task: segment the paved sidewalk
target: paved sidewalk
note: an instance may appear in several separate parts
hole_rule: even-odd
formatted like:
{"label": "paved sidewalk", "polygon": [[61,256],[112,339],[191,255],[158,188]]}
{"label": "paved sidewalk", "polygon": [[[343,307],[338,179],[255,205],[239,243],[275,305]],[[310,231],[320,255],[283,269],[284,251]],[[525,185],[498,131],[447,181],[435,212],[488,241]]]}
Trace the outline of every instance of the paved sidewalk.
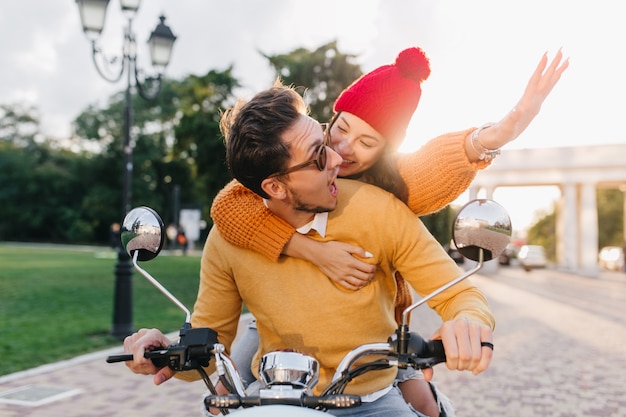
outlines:
{"label": "paved sidewalk", "polygon": [[[201,381],[190,383],[174,379],[156,387],[149,376],[132,374],[123,363],[106,364],[106,357],[112,354],[120,354],[122,350],[122,346],[81,356],[68,360],[0,377],[0,417],[161,417],[201,416],[202,401],[208,390]],[[243,316],[239,328],[240,332],[245,328],[250,316]]]}
{"label": "paved sidewalk", "polygon": [[120,347],[37,368],[27,371],[0,377],[0,396],[13,389],[34,388],[21,393],[34,399],[40,394],[55,390],[62,391],[55,401],[38,405],[28,405],[29,401],[25,401],[21,404],[0,403],[0,417],[114,417],[118,416],[131,417],[189,416],[198,417],[203,396],[206,390],[202,382],[190,383],[174,379],[156,387],[148,376],[132,374],[123,363],[109,364],[104,361],[108,355],[122,352]]}
{"label": "paved sidewalk", "polygon": [[199,410],[203,393],[203,383],[188,383],[177,380],[172,380],[158,387],[153,384],[151,378],[132,374],[124,364],[106,364],[105,359],[108,354],[121,352],[119,348],[111,351],[105,351],[25,372],[13,374],[0,379],[0,395],[14,389],[32,386],[31,397],[46,390],[57,389],[65,392],[61,394],[61,398],[46,404],[35,406],[0,403],[0,417],[69,417],[124,416],[129,417],[150,416],[154,417],[200,415],[199,413],[189,413],[194,406]]}

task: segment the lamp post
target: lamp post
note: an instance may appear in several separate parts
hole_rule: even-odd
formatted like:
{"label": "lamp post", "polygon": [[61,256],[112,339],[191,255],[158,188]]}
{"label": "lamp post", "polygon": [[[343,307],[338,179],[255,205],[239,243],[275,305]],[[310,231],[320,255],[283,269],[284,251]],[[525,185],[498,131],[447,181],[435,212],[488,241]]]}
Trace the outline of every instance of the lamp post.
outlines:
{"label": "lamp post", "polygon": [[[75,0],[78,6],[84,33],[92,45],[92,58],[98,73],[106,80],[113,83],[119,81],[125,73],[127,83],[125,91],[123,161],[122,177],[123,181],[121,218],[125,217],[131,207],[132,173],[133,169],[131,136],[132,116],[132,92],[133,80],[140,97],[149,100],[154,99],[159,94],[162,83],[162,75],[169,62],[174,42],[176,38],[168,26],[164,23],[166,17],[160,16],[160,22],[151,34],[148,41],[152,64],[158,74],[154,77],[142,77],[137,65],[136,40],[131,25],[139,7],[140,0],[120,0],[121,9],[127,19],[127,25],[124,31],[124,40],[121,62],[117,56],[109,60],[96,43],[103,29],[107,7],[110,0]],[[129,256],[122,248],[120,242],[115,270],[115,282],[113,324],[111,334],[117,338],[122,339],[133,332],[132,307],[132,266]]]}

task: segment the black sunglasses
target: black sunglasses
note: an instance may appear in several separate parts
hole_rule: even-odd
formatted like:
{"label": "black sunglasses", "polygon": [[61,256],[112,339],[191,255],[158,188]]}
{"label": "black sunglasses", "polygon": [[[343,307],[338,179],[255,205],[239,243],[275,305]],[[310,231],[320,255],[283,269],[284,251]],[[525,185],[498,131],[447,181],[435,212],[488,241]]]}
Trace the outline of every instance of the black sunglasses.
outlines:
{"label": "black sunglasses", "polygon": [[326,167],[327,161],[327,147],[329,143],[329,134],[328,123],[320,123],[324,131],[324,141],[319,147],[314,158],[305,162],[296,165],[288,168],[282,171],[270,175],[266,178],[271,178],[286,175],[295,171],[302,169],[311,165],[315,164],[318,170],[323,172]]}

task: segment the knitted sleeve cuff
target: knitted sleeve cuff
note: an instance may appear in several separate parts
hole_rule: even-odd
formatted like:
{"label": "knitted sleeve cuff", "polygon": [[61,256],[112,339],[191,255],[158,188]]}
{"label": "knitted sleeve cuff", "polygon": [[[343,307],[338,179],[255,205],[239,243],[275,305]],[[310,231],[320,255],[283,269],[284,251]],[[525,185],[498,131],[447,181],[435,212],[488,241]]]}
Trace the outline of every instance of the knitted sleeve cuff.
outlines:
{"label": "knitted sleeve cuff", "polygon": [[294,234],[295,230],[291,225],[286,222],[267,210],[269,215],[264,218],[256,232],[251,238],[249,248],[266,256],[272,260],[277,261],[285,246]]}
{"label": "knitted sleeve cuff", "polygon": [[445,134],[431,140],[414,153],[406,154],[401,154],[398,160],[398,168],[401,176],[407,185],[409,192],[408,206],[419,216],[429,214],[440,210],[453,201],[468,188],[475,176],[477,171],[484,168],[490,164],[483,161],[472,163],[467,157],[465,150],[465,138],[474,130],[473,128],[462,131]]}
{"label": "knitted sleeve cuff", "polygon": [[236,181],[231,181],[216,195],[211,208],[211,216],[215,225],[223,237],[232,244],[259,252],[274,261],[278,259],[284,247],[291,238],[295,230],[290,224],[279,218],[266,208],[261,198],[250,190]]}

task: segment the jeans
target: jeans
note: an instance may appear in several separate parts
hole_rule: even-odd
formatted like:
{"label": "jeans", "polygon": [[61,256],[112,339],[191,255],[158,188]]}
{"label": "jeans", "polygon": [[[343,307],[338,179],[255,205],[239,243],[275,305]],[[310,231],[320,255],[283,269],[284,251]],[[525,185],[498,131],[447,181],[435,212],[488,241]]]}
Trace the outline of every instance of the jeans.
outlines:
{"label": "jeans", "polygon": [[256,321],[254,318],[248,325],[246,330],[242,333],[241,337],[238,341],[235,349],[232,351],[230,356],[236,367],[243,381],[245,388],[256,380],[256,379],[251,370],[251,365],[253,356],[257,352],[259,344],[259,338],[256,326]]}
{"label": "jeans", "polygon": [[329,414],[340,417],[365,417],[369,416],[402,417],[413,417],[417,416],[424,417],[424,415],[416,411],[406,402],[396,385],[388,393],[374,402],[364,403],[357,407],[338,410],[329,410]]}

